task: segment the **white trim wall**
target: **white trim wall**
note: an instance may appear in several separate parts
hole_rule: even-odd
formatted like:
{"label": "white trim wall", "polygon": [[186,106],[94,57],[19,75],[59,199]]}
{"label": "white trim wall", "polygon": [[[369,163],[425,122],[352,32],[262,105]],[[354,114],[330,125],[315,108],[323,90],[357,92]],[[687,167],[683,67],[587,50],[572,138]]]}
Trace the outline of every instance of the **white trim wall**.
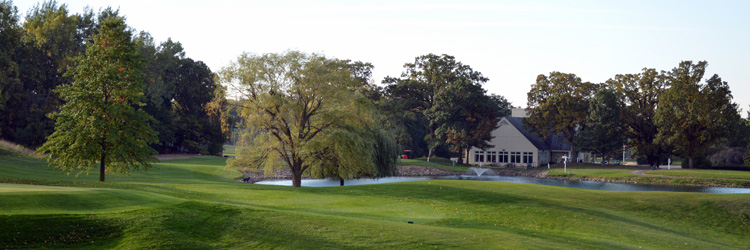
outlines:
{"label": "white trim wall", "polygon": [[[529,165],[536,166],[547,163],[549,158],[549,152],[544,150],[540,150],[535,146],[514,126],[504,118],[499,121],[499,127],[492,132],[493,139],[488,143],[494,147],[483,150],[476,148],[471,148],[467,155],[467,162],[472,165],[493,166],[508,166],[508,165],[520,167]],[[507,155],[507,160],[504,159],[505,155]]]}

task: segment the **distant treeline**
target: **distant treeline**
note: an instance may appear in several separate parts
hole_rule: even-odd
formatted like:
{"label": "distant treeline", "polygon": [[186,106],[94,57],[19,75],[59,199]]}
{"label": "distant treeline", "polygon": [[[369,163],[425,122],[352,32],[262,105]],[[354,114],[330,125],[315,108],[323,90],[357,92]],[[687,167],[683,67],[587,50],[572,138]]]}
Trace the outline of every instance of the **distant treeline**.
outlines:
{"label": "distant treeline", "polygon": [[[3,0],[0,4],[0,91],[0,138],[33,148],[41,146],[54,129],[54,122],[48,114],[58,111],[62,104],[59,94],[52,90],[59,86],[70,84],[73,78],[68,73],[75,65],[75,58],[81,57],[92,43],[93,36],[99,32],[99,23],[109,17],[120,16],[119,10],[108,8],[95,12],[89,8],[78,14],[72,14],[66,5],[51,1],[40,3],[28,11],[22,24],[18,9],[10,1]],[[182,45],[170,39],[157,45],[149,33],[143,31],[134,33],[133,41],[139,45],[144,65],[143,72],[145,86],[145,106],[139,107],[155,118],[150,125],[158,133],[159,141],[151,146],[161,153],[186,153],[221,154],[224,141],[231,135],[229,118],[223,112],[227,105],[224,88],[214,80],[215,74],[202,62],[186,57]]]}

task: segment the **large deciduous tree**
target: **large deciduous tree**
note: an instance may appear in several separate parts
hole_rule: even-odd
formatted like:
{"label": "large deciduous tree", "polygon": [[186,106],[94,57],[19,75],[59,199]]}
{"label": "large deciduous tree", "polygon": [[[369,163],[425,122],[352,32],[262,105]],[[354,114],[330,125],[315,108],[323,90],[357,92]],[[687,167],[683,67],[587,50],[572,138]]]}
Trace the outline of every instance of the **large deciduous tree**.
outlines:
{"label": "large deciduous tree", "polygon": [[573,74],[557,72],[551,72],[549,76],[539,75],[536,80],[536,84],[532,85],[532,89],[528,93],[528,107],[529,117],[525,120],[527,124],[541,135],[545,137],[555,134],[562,134],[567,141],[572,146],[570,156],[574,161],[577,156],[577,152],[573,142],[579,131],[585,128],[586,120],[589,104],[589,100],[596,90],[598,85],[587,82],[582,82],[580,78]]}
{"label": "large deciduous tree", "polygon": [[[426,117],[428,112],[435,104],[435,97],[452,83],[459,81],[464,81],[471,84],[480,85],[488,81],[481,73],[472,69],[469,65],[465,65],[460,62],[455,60],[455,57],[448,55],[439,56],[434,54],[430,54],[416,57],[414,63],[408,63],[404,65],[405,71],[402,73],[401,78],[387,77],[382,82],[386,84],[386,93],[394,102],[398,102],[404,111],[413,113],[419,116]],[[431,123],[426,119],[421,119],[428,133],[425,139],[428,145],[428,161],[433,151],[441,143],[436,133],[437,127],[437,123]]]}
{"label": "large deciduous tree", "polygon": [[[37,147],[44,143],[45,138],[54,131],[54,121],[46,117],[48,113],[58,110],[62,104],[60,97],[52,90],[61,85],[70,84],[71,79],[64,74],[73,66],[73,59],[85,52],[86,43],[97,30],[99,25],[92,10],[87,8],[82,14],[71,14],[65,4],[59,4],[55,1],[45,1],[36,5],[28,11],[20,30],[12,27],[3,27],[0,36],[14,39],[2,42],[0,46],[14,49],[0,53],[13,59],[10,65],[4,66],[0,64],[0,68],[12,77],[0,83],[0,101],[0,117],[0,133],[3,138],[30,147]],[[2,14],[2,21],[4,26],[16,21],[18,17],[13,11]],[[117,16],[117,11],[107,8],[99,13],[99,21],[105,15]],[[3,6],[15,8],[10,1],[3,1]],[[15,39],[20,35],[20,40]]]}
{"label": "large deciduous tree", "polygon": [[724,138],[740,118],[736,104],[732,102],[732,96],[727,83],[722,81],[717,74],[706,80],[705,84],[701,84],[708,62],[701,61],[694,65],[691,61],[683,61],[669,73],[670,88],[661,95],[655,118],[659,131],[657,137],[657,142],[671,147],[675,153],[688,159],[688,167],[693,168],[693,160],[704,153],[711,147],[716,140]]}
{"label": "large deciduous tree", "polygon": [[208,67],[202,62],[187,58],[179,61],[176,67],[168,69],[165,75],[172,89],[172,105],[175,115],[175,143],[183,151],[191,153],[212,154],[219,154],[222,150],[224,139],[221,128],[221,120],[209,118],[207,105],[214,100],[218,84],[214,82],[214,75]]}
{"label": "large deciduous tree", "polygon": [[620,118],[621,111],[621,107],[615,92],[612,89],[604,88],[599,90],[591,100],[586,118],[586,126],[574,140],[574,143],[579,150],[590,151],[596,154],[601,155],[603,159],[621,147],[624,139],[622,122]]}
{"label": "large deciduous tree", "polygon": [[510,101],[509,101],[503,96],[495,94],[490,94],[489,98],[490,97],[497,107],[498,115],[498,117],[506,117],[511,115],[512,113],[512,109],[513,107]]}
{"label": "large deciduous tree", "polygon": [[265,167],[266,173],[283,166],[289,167],[293,176],[293,187],[300,187],[303,173],[321,176],[337,176],[343,179],[363,175],[382,175],[375,163],[376,141],[374,132],[377,118],[371,101],[357,91],[362,85],[360,80],[351,73],[352,66],[347,61],[327,58],[317,54],[310,55],[294,51],[278,54],[257,55],[244,54],[221,72],[222,81],[232,85],[242,96],[242,112],[248,131],[241,140],[237,158],[230,162],[229,166],[256,168]]}
{"label": "large deciduous tree", "polygon": [[60,111],[50,115],[55,121],[55,130],[38,151],[45,154],[50,164],[69,173],[77,169],[87,171],[99,165],[100,181],[105,181],[105,173],[109,171],[126,173],[133,169],[149,168],[154,151],[148,144],[156,141],[156,133],[146,124],[152,118],[139,108],[143,105],[142,59],[123,18],[113,17],[102,21],[99,33],[93,37],[93,43],[89,45],[84,56],[77,59],[75,68],[69,73],[73,80],[72,84],[59,86],[56,91],[65,102]]}
{"label": "large deciduous tree", "polygon": [[136,39],[147,65],[144,70],[146,87],[146,112],[156,119],[151,125],[159,134],[159,142],[151,146],[161,153],[171,153],[175,152],[197,154],[209,154],[216,155],[221,153],[225,135],[229,129],[228,121],[223,109],[226,105],[226,97],[220,85],[214,81],[215,74],[201,61],[196,61],[186,57],[181,44],[170,39],[156,46],[150,35],[145,32],[141,32]]}
{"label": "large deciduous tree", "polygon": [[[19,24],[18,9],[14,6],[11,1],[4,0],[0,2],[0,32],[0,60],[0,113],[9,112],[4,109],[5,104],[10,98],[14,89],[22,89],[22,84],[19,78],[19,65],[16,61],[15,55],[21,44],[22,30]],[[4,125],[0,125],[0,136],[3,135]],[[0,115],[0,124],[3,120],[4,116]]]}
{"label": "large deciduous tree", "polygon": [[498,104],[491,98],[485,94],[485,90],[481,86],[461,80],[458,80],[448,86],[445,90],[438,93],[435,97],[435,104],[428,110],[427,114],[430,121],[430,126],[437,128],[434,135],[440,140],[451,146],[451,151],[459,153],[458,162],[463,164],[463,153],[468,151],[471,147],[486,148],[490,146],[488,142],[492,139],[491,132],[498,127],[499,116],[498,115]]}
{"label": "large deciduous tree", "polygon": [[[19,81],[12,81],[2,85],[5,92],[11,95],[5,95],[5,107],[0,114],[0,129],[4,138],[29,147],[37,147],[43,143],[46,136],[52,133],[55,123],[45,115],[59,108],[61,101],[57,94],[52,91],[55,87],[70,82],[63,75],[71,64],[73,58],[82,51],[83,45],[77,42],[77,24],[80,17],[73,15],[69,15],[66,5],[58,5],[54,0],[35,5],[26,15],[20,44],[15,48],[14,53],[15,75]],[[13,30],[8,30],[8,35],[12,35]]]}
{"label": "large deciduous tree", "polygon": [[624,108],[622,111],[622,121],[625,128],[624,135],[628,139],[628,144],[633,147],[638,155],[645,157],[649,165],[659,164],[659,160],[662,154],[666,151],[663,146],[655,142],[658,131],[655,121],[656,110],[659,103],[659,96],[669,87],[669,81],[665,72],[659,72],[654,69],[644,68],[641,74],[633,74],[617,75],[612,79],[608,80],[608,85],[613,86],[620,95],[620,101]]}

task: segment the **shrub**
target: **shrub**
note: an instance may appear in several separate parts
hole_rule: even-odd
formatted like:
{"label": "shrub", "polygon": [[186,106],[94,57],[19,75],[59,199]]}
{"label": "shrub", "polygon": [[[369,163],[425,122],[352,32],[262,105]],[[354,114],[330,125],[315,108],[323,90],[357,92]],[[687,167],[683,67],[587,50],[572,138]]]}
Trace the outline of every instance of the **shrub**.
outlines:
{"label": "shrub", "polygon": [[[704,169],[711,168],[712,166],[711,162],[704,157],[695,157],[693,160],[693,168],[698,169]],[[681,167],[682,165],[682,168],[689,168],[689,160],[690,159],[686,158],[682,161]]]}
{"label": "shrub", "polygon": [[707,158],[711,163],[712,165],[717,166],[724,166],[743,165],[743,157],[748,149],[741,147],[726,147],[708,156]]}

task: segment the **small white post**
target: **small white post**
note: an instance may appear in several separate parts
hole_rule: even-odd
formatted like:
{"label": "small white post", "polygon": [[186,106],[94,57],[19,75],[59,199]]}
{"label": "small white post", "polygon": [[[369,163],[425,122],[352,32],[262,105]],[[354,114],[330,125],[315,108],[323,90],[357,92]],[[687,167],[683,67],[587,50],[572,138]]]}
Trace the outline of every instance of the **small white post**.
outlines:
{"label": "small white post", "polygon": [[566,155],[564,156],[562,156],[562,157],[564,164],[564,173],[568,174],[567,173],[567,161],[569,157]]}
{"label": "small white post", "polygon": [[548,163],[547,166],[548,164],[548,169],[550,169],[550,165],[548,161]]}
{"label": "small white post", "polygon": [[671,170],[671,158],[668,158],[668,170]]}

